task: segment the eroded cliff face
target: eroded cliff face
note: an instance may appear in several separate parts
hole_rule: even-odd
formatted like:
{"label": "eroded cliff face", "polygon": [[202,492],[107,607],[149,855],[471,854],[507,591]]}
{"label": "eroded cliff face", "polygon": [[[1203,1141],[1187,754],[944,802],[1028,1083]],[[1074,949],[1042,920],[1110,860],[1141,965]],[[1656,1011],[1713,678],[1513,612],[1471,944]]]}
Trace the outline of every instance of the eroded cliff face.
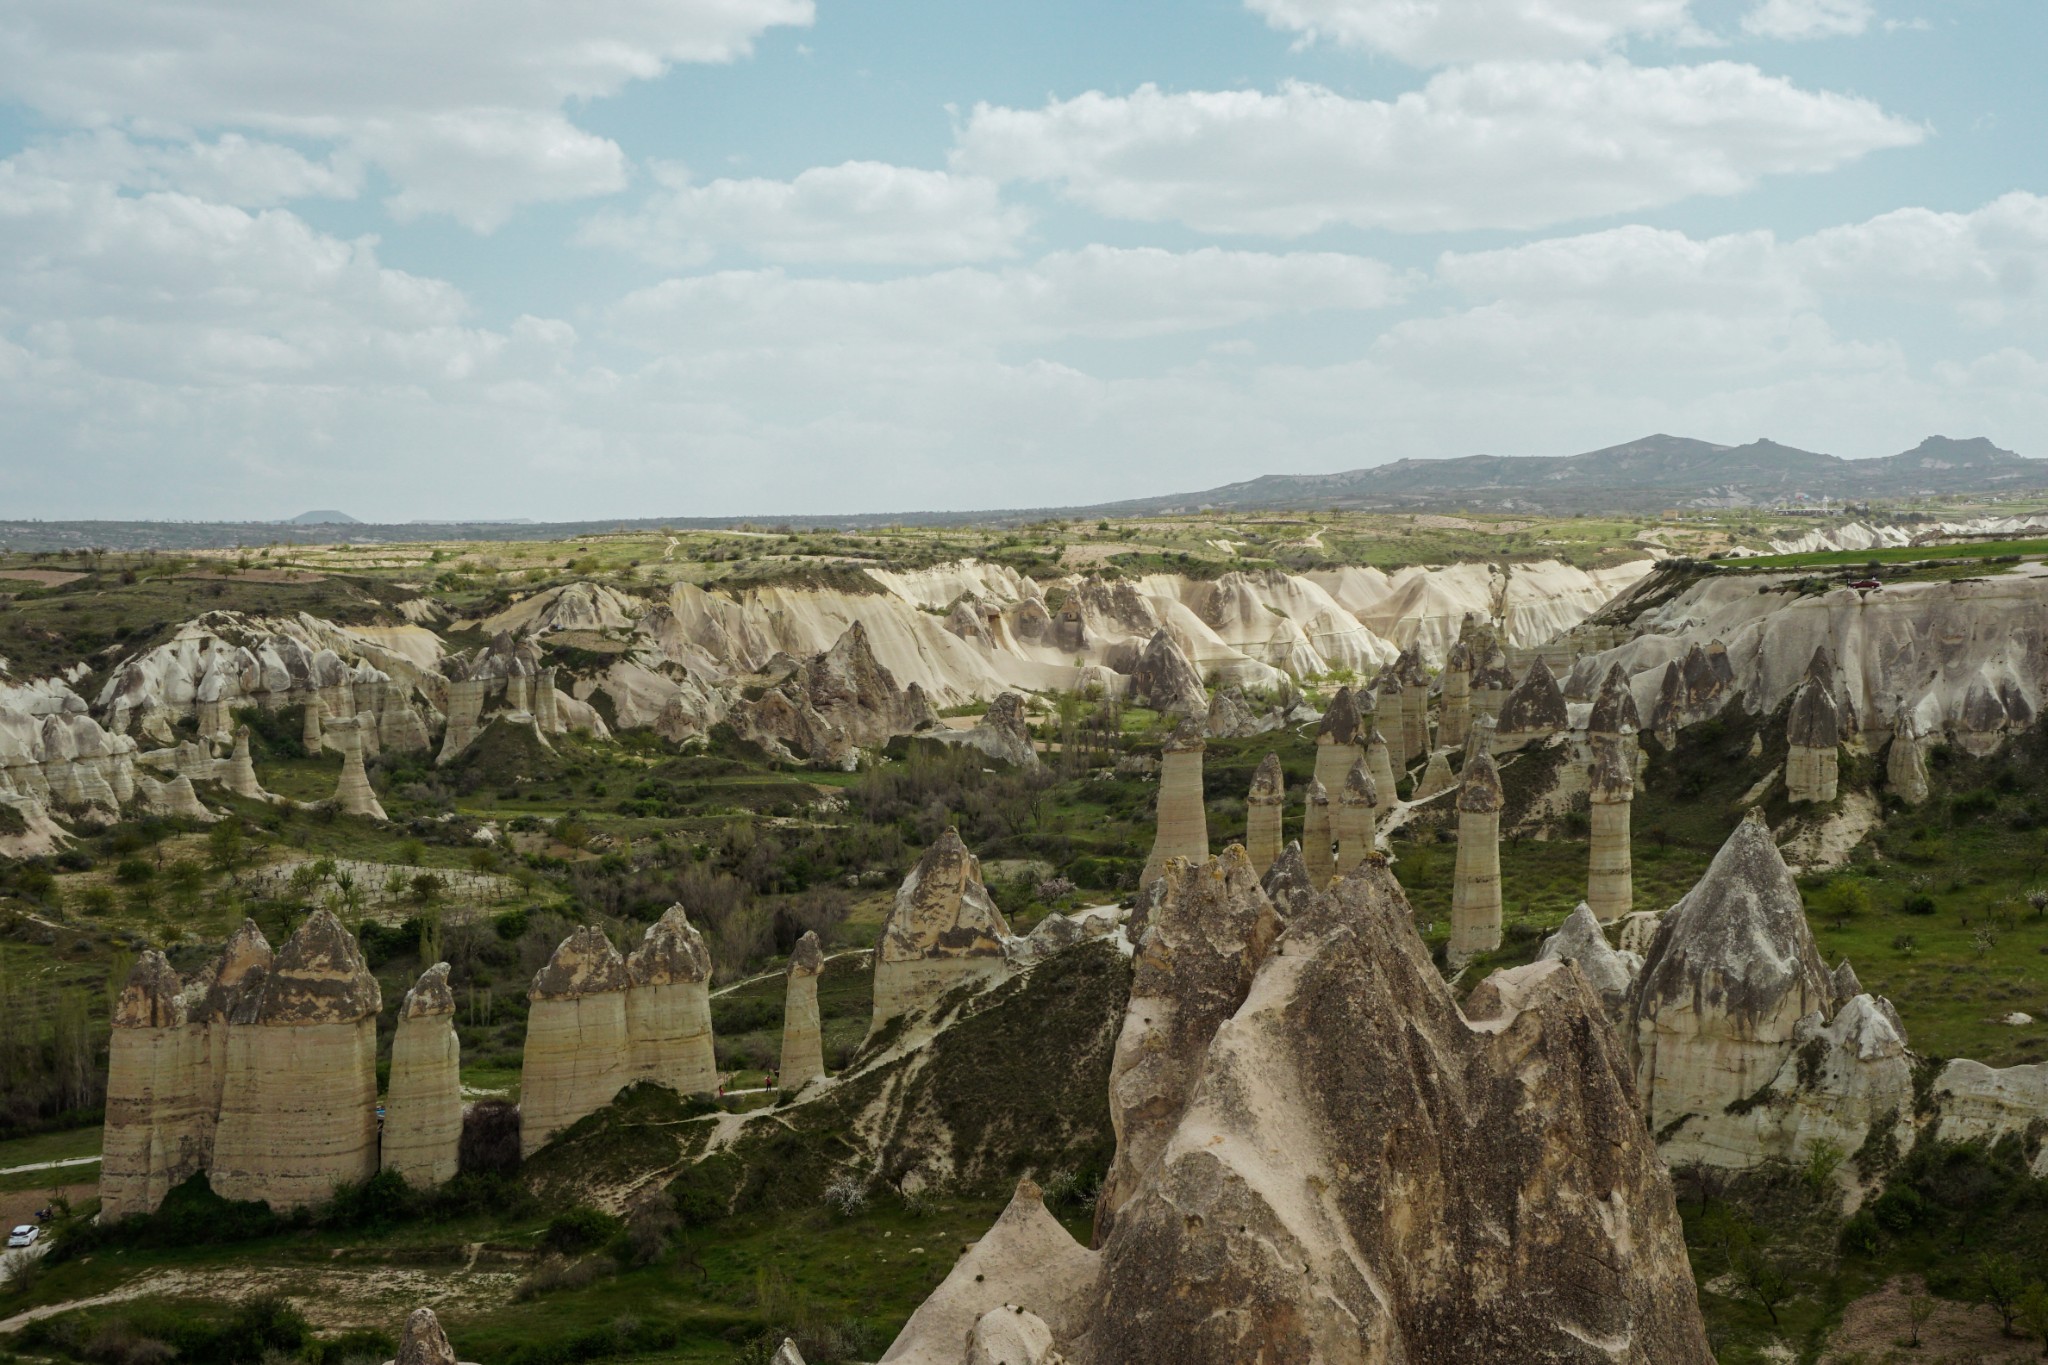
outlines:
{"label": "eroded cliff face", "polygon": [[[1143,1056],[1157,1078],[1118,1145],[1121,1198],[1092,1263],[1054,1242],[1040,1256],[1053,1271],[985,1287],[951,1277],[940,1292],[952,1353],[925,1344],[917,1317],[885,1358],[950,1363],[966,1359],[956,1328],[1010,1302],[1047,1325],[1055,1349],[1077,1365],[1272,1365],[1304,1361],[1383,1363],[1567,1361],[1706,1365],[1710,1358],[1668,1179],[1637,1113],[1629,1063],[1585,980],[1564,963],[1541,963],[1482,983],[1462,1013],[1430,960],[1393,875],[1371,861],[1321,894],[1297,889],[1278,937],[1258,947],[1273,908],[1226,852],[1163,899],[1142,951],[1159,955],[1152,984],[1135,986],[1118,1055]],[[1168,925],[1189,926],[1198,970],[1167,948]],[[1027,1202],[1011,1235],[991,1236],[998,1248],[1028,1240],[1033,1224]]]}

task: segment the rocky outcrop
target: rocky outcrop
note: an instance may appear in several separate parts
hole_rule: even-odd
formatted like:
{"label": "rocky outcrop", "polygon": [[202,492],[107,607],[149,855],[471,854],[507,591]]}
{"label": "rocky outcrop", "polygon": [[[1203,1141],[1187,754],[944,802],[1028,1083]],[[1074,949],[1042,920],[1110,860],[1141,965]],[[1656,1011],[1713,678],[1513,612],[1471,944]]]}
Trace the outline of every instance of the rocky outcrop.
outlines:
{"label": "rocky outcrop", "polygon": [[436,1315],[431,1309],[419,1308],[410,1314],[403,1329],[394,1359],[384,1365],[458,1365],[457,1357]]}
{"label": "rocky outcrop", "polygon": [[463,1117],[460,1077],[460,1043],[454,1027],[455,999],[449,983],[450,964],[441,961],[426,970],[407,994],[400,1010],[393,1037],[381,1145],[381,1168],[397,1173],[415,1188],[433,1188],[453,1178],[457,1172]]}
{"label": "rocky outcrop", "polygon": [[1916,806],[1925,802],[1930,793],[1930,783],[1926,757],[1928,745],[1910,716],[1896,729],[1886,752],[1886,785],[1893,795],[1908,806]]}
{"label": "rocky outcrop", "polygon": [[1162,747],[1160,778],[1154,844],[1138,881],[1141,893],[1159,878],[1167,861],[1175,857],[1205,859],[1209,852],[1202,770],[1205,746],[1198,721],[1187,719]]}
{"label": "rocky outcrop", "polygon": [[1532,661],[1526,674],[1501,705],[1496,718],[1495,753],[1505,754],[1530,745],[1539,745],[1570,728],[1568,708],[1561,686],[1540,654]]}
{"label": "rocky outcrop", "polygon": [[1454,788],[1458,782],[1450,764],[1448,751],[1437,750],[1432,752],[1422,774],[1416,780],[1412,796],[1413,801],[1419,802],[1426,801]]}
{"label": "rocky outcrop", "polygon": [[382,994],[354,939],[329,911],[314,911],[270,961],[250,1022],[231,1021],[226,1040],[222,1097],[210,1166],[212,1189],[226,1199],[264,1201],[277,1208],[301,1207],[328,1198],[337,1184],[367,1180],[378,1169],[376,1024]]}
{"label": "rocky outcrop", "polygon": [[1788,753],[1785,774],[1788,798],[1793,804],[1833,802],[1838,788],[1838,753],[1841,740],[1841,720],[1835,697],[1833,671],[1823,650],[1817,650],[1804,683],[1794,694],[1787,722]]}
{"label": "rocky outcrop", "polygon": [[1497,767],[1490,755],[1480,754],[1467,761],[1454,802],[1458,813],[1457,846],[1452,897],[1449,961],[1460,966],[1477,953],[1499,948],[1502,928],[1502,903],[1499,864],[1499,821],[1503,798]]}
{"label": "rocky outcrop", "polygon": [[532,982],[521,1078],[521,1154],[530,1156],[562,1129],[609,1103],[635,1075],[627,1025],[626,998],[629,981],[625,962],[600,929],[584,925],[563,941]]}
{"label": "rocky outcrop", "polygon": [[878,750],[894,737],[935,729],[938,718],[923,690],[913,682],[908,688],[900,687],[892,673],[877,660],[866,627],[856,619],[829,649],[804,660],[788,679],[734,713],[740,732],[785,761],[818,763],[843,767],[857,760],[858,752]]}
{"label": "rocky outcrop", "polygon": [[1396,773],[1404,772],[1417,755],[1408,749],[1409,731],[1406,722],[1407,705],[1406,685],[1396,664],[1389,664],[1374,683],[1374,724],[1386,743],[1391,766]]}
{"label": "rocky outcrop", "polygon": [[[1949,1061],[1937,1075],[1931,1091],[1939,1116],[1932,1135],[1941,1142],[1994,1142],[2009,1134],[2028,1141],[2048,1113],[2048,1063],[2032,1063],[1997,1069],[1967,1058]],[[2031,1158],[2031,1170],[2037,1178],[2048,1177],[2048,1144],[2042,1144]]]}
{"label": "rocky outcrop", "polygon": [[1167,630],[1162,628],[1153,633],[1130,674],[1132,695],[1157,711],[1186,718],[1206,717],[1209,701],[1200,674]]}
{"label": "rocky outcrop", "polygon": [[781,1088],[793,1092],[825,1074],[816,983],[826,964],[816,932],[807,931],[791,951],[787,970],[783,1030],[778,1077]]}
{"label": "rocky outcrop", "polygon": [[1536,961],[1565,961],[1575,965],[1599,998],[1609,1018],[1619,1026],[1625,1021],[1629,994],[1643,962],[1639,954],[1611,948],[1594,910],[1583,901],[1565,921],[1558,931],[1544,940]]}
{"label": "rocky outcrop", "polygon": [[1754,1127],[1739,1110],[1771,1082],[1798,1046],[1800,1021],[1815,1013],[1824,1019],[1833,1006],[1832,982],[1812,940],[1796,885],[1759,813],[1752,810],[1722,847],[1699,882],[1664,915],[1647,952],[1627,1021],[1642,1103],[1651,1130],[1683,1142],[1683,1150],[1726,1161],[1754,1161]]}
{"label": "rocky outcrop", "polygon": [[[1190,937],[1139,963],[1112,1085],[1112,1112],[1130,1118],[1120,1131],[1113,1202],[1093,1253],[1060,1239],[1050,1219],[1035,1224],[1044,1243],[1014,1262],[1041,1261],[1058,1273],[1020,1273],[998,1288],[964,1263],[933,1298],[953,1314],[944,1331],[918,1333],[919,1365],[963,1360],[963,1329],[1008,1302],[1048,1325],[1052,1349],[1076,1365],[1240,1365],[1243,1361],[1431,1365],[1517,1360],[1708,1365],[1707,1347],[1668,1177],[1635,1111],[1627,1061],[1579,973],[1545,962],[1482,982],[1462,1014],[1414,930],[1411,911],[1389,871],[1371,864],[1296,907],[1270,952],[1258,950],[1269,908],[1236,883],[1228,852],[1195,875],[1206,915],[1162,904],[1162,924],[1188,924]],[[1022,1239],[993,1233],[969,1256]]]}
{"label": "rocky outcrop", "polygon": [[1263,873],[1279,857],[1284,841],[1283,831],[1285,790],[1283,770],[1278,755],[1269,753],[1262,759],[1254,773],[1247,797],[1247,824],[1246,849],[1254,868]]}
{"label": "rocky outcrop", "polygon": [[1036,768],[1041,763],[1031,736],[1023,697],[1015,692],[1005,692],[994,699],[981,719],[968,730],[929,729],[923,732],[930,738],[975,749],[986,755],[1021,767]]}
{"label": "rocky outcrop", "polygon": [[1483,657],[1475,649],[1474,656],[1476,663],[1471,685],[1472,702],[1475,720],[1482,715],[1497,721],[1502,707],[1509,695],[1516,687],[1516,680],[1506,655],[1497,645],[1489,644]]}
{"label": "rocky outcrop", "polygon": [[1631,817],[1635,783],[1631,747],[1632,735],[1594,734],[1589,739],[1592,756],[1589,779],[1590,833],[1587,903],[1601,924],[1611,923],[1627,915],[1633,908]]}
{"label": "rocky outcrop", "polygon": [[683,905],[675,904],[644,931],[641,943],[626,959],[627,992],[625,1006],[626,1033],[630,1052],[624,1084],[647,1080],[685,1095],[715,1092],[718,1082],[709,998],[713,962],[700,934],[689,922]]}
{"label": "rocky outcrop", "polygon": [[1336,846],[1335,869],[1338,876],[1349,872],[1374,852],[1376,837],[1376,813],[1381,800],[1362,756],[1352,766],[1339,790],[1332,820]]}
{"label": "rocky outcrop", "polygon": [[967,850],[956,831],[948,827],[928,849],[898,891],[876,951],[871,1035],[893,1020],[928,1007],[960,985],[996,982],[1009,974],[1008,948],[1015,941],[1006,920],[985,887],[977,858]]}
{"label": "rocky outcrop", "polygon": [[1189,1099],[1209,1042],[1220,1025],[1238,1011],[1280,928],[1280,921],[1243,849],[1233,846],[1216,858],[1172,863],[1135,958],[1130,1001],[1110,1072],[1110,1113],[1117,1140],[1117,1154],[1097,1202],[1097,1241],[1114,1228],[1118,1214],[1156,1167]]}

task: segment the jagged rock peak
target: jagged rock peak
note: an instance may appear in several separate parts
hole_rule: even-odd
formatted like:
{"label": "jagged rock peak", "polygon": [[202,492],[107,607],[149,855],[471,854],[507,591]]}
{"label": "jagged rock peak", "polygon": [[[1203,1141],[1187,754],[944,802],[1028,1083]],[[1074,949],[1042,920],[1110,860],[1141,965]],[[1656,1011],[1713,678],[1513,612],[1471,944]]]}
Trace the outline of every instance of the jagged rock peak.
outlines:
{"label": "jagged rock peak", "polygon": [[699,932],[689,922],[684,907],[677,902],[644,932],[642,942],[627,958],[626,967],[628,978],[634,986],[645,986],[692,983],[708,980],[712,972],[711,958]]}
{"label": "jagged rock peak", "polygon": [[1834,1001],[1838,1007],[1864,993],[1861,983],[1849,960],[1845,956],[1831,974],[1831,988]]}
{"label": "jagged rock peak", "polygon": [[1158,711],[1187,715],[1206,714],[1208,698],[1199,673],[1165,627],[1161,626],[1153,634],[1139,658],[1131,677],[1131,690]]}
{"label": "jagged rock peak", "polygon": [[456,1365],[456,1355],[435,1313],[429,1308],[419,1308],[409,1315],[392,1365]]}
{"label": "jagged rock peak", "polygon": [[967,849],[955,828],[947,827],[925,853],[899,889],[879,947],[883,960],[904,961],[924,957],[1001,956],[1003,941],[1011,936],[1010,926],[986,889],[977,858]]}
{"label": "jagged rock peak", "polygon": [[1482,713],[1473,719],[1467,738],[1465,753],[1465,759],[1468,764],[1474,756],[1492,753],[1499,725],[1493,716]]}
{"label": "jagged rock peak", "polygon": [[815,931],[806,931],[793,948],[789,956],[788,976],[817,977],[823,973],[825,961],[820,942]]}
{"label": "jagged rock peak", "polygon": [[1517,685],[1505,652],[1496,645],[1489,648],[1483,663],[1473,678],[1473,686],[1477,688],[1509,691]]}
{"label": "jagged rock peak", "polygon": [[1527,674],[1503,702],[1498,719],[1499,731],[1511,733],[1558,732],[1568,727],[1568,709],[1561,687],[1540,654],[1532,663]]}
{"label": "jagged rock peak", "polygon": [[1831,687],[1810,678],[1796,692],[1788,717],[1787,728],[1788,742],[1793,745],[1813,749],[1834,749],[1840,741],[1840,714]]}
{"label": "jagged rock peak", "polygon": [[1334,744],[1347,745],[1355,742],[1360,723],[1360,714],[1351,687],[1341,686],[1325,710],[1318,727],[1317,736],[1319,741],[1326,735]]}
{"label": "jagged rock peak", "polygon": [[1206,747],[1202,724],[1191,716],[1182,720],[1162,746],[1162,750],[1167,753],[1201,751]]}
{"label": "jagged rock peak", "polygon": [[1363,758],[1354,762],[1346,776],[1339,797],[1340,803],[1376,807],[1381,803],[1378,791]]}
{"label": "jagged rock peak", "polygon": [[1261,883],[1263,891],[1281,915],[1290,918],[1318,894],[1309,873],[1299,841],[1290,841],[1267,871]]}
{"label": "jagged rock peak", "polygon": [[1249,799],[1256,801],[1263,800],[1279,800],[1284,798],[1284,773],[1277,754],[1267,753],[1255,770],[1249,790]]}
{"label": "jagged rock peak", "polygon": [[379,1013],[382,990],[365,963],[356,940],[328,909],[315,910],[276,954],[269,967],[256,1022],[267,1025],[305,1025],[354,1022]]}
{"label": "jagged rock peak", "polygon": [[1503,803],[1503,794],[1497,766],[1491,755],[1482,752],[1469,757],[1460,778],[1456,801],[1457,809],[1462,812],[1485,814],[1499,812]]}
{"label": "jagged rock peak", "polygon": [[187,1018],[182,998],[183,982],[160,950],[150,949],[142,953],[130,971],[116,999],[111,1021],[116,1028],[163,1028],[181,1026]]}
{"label": "jagged rock peak", "polygon": [[1678,660],[1668,662],[1660,681],[1659,696],[1651,711],[1650,729],[1663,735],[1675,732],[1682,724],[1686,698],[1684,677]]}
{"label": "jagged rock peak", "polygon": [[1825,688],[1831,695],[1836,687],[1836,670],[1834,661],[1825,643],[1816,646],[1805,671],[1805,681]]}
{"label": "jagged rock peak", "polygon": [[1610,946],[1590,905],[1582,901],[1554,934],[1545,940],[1536,961],[1570,961],[1575,963],[1612,1013],[1621,1007],[1642,960],[1635,954],[1619,952]]}
{"label": "jagged rock peak", "polygon": [[1616,735],[1641,729],[1641,722],[1627,678],[1618,663],[1610,666],[1598,692],[1588,720],[1588,732],[1593,734]]}
{"label": "jagged rock peak", "polygon": [[529,990],[530,1000],[565,1000],[628,988],[629,979],[625,961],[610,942],[602,929],[593,925],[584,925],[576,929],[558,945],[548,964],[535,975]]}
{"label": "jagged rock peak", "polygon": [[1793,1018],[1832,1003],[1832,982],[1808,926],[1798,888],[1775,843],[1759,809],[1751,809],[1717,853],[1699,881],[1664,915],[1648,950],[1631,1011],[1639,1018],[1651,1015],[1668,1002],[1708,1000],[1719,1014],[1751,1022],[1774,1012],[1789,993],[1798,992],[1802,1002],[1789,1012]]}
{"label": "jagged rock peak", "polygon": [[403,1018],[413,1019],[452,1015],[455,1010],[455,1001],[449,980],[451,965],[445,961],[436,963],[425,970],[405,996],[401,1012]]}

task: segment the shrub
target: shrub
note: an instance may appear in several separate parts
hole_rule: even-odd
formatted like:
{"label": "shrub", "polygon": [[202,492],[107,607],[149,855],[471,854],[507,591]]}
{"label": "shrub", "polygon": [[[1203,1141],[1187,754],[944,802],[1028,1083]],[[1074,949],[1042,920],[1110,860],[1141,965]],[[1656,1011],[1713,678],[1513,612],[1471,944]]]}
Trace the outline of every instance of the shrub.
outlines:
{"label": "shrub", "polygon": [[508,1177],[516,1173],[521,1161],[521,1131],[519,1106],[504,1100],[481,1100],[466,1109],[459,1145],[458,1168],[464,1175],[486,1175]]}
{"label": "shrub", "polygon": [[565,1255],[574,1255],[603,1245],[622,1230],[621,1220],[592,1207],[579,1206],[570,1209],[552,1219],[542,1237],[543,1244],[552,1250]]}

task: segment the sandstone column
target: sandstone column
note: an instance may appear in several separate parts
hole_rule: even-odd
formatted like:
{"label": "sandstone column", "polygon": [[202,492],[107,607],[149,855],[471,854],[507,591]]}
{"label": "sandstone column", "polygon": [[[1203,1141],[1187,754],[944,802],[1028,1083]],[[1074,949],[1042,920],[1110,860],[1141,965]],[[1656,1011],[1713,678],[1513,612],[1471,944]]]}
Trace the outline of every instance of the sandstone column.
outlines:
{"label": "sandstone column", "polygon": [[1303,835],[1304,854],[1318,887],[1328,882],[1332,867],[1331,847],[1337,835],[1330,823],[1332,812],[1327,798],[1329,792],[1341,788],[1346,774],[1361,755],[1358,741],[1361,717],[1354,692],[1348,687],[1341,687],[1328,705],[1319,724],[1316,739],[1314,778],[1325,799],[1321,801],[1310,800],[1306,808]]}
{"label": "sandstone column", "polygon": [[302,746],[308,756],[317,756],[324,745],[322,703],[317,695],[308,696],[303,708]]}
{"label": "sandstone column", "polygon": [[1451,647],[1447,655],[1443,673],[1443,708],[1437,740],[1442,747],[1458,748],[1464,744],[1471,720],[1471,696],[1472,664],[1470,650],[1462,638]]}
{"label": "sandstone column", "polygon": [[1428,719],[1429,693],[1429,678],[1421,660],[1419,647],[1412,645],[1397,660],[1396,667],[1401,670],[1404,700],[1403,723],[1403,749],[1409,762],[1427,755],[1432,747]]}
{"label": "sandstone column", "polygon": [[343,762],[334,800],[336,807],[342,812],[384,821],[387,817],[369,781],[364,767],[360,718],[352,716],[330,720],[327,730],[337,741],[343,755]]}
{"label": "sandstone column", "polygon": [[251,757],[250,732],[246,725],[236,727],[232,755],[225,766],[224,785],[235,794],[250,799],[263,800],[268,798],[258,782]]}
{"label": "sandstone column", "polygon": [[1327,790],[1319,779],[1312,778],[1306,790],[1303,858],[1312,883],[1319,890],[1329,883],[1334,873],[1334,834]]}
{"label": "sandstone column", "polygon": [[1591,826],[1587,904],[1602,925],[1619,919],[1632,910],[1632,872],[1630,818],[1634,789],[1633,764],[1622,737],[1596,734],[1591,740],[1593,755],[1590,777]]}
{"label": "sandstone column", "polygon": [[1359,865],[1373,852],[1376,835],[1376,810],[1380,798],[1363,757],[1354,762],[1340,789],[1333,818],[1336,840],[1335,872],[1340,876]]}
{"label": "sandstone column", "polygon": [[315,910],[272,960],[253,1025],[230,1027],[226,1055],[226,1075],[212,1164],[212,1188],[225,1199],[262,1200],[283,1209],[326,1200],[338,1183],[366,1181],[377,1169],[375,1024],[382,997],[354,939],[329,911]]}
{"label": "sandstone column", "polygon": [[522,1156],[530,1156],[560,1130],[609,1103],[632,1078],[626,1017],[627,965],[599,928],[583,925],[560,944],[547,965],[534,978],[529,991],[530,1006],[522,1066],[521,1131]]}
{"label": "sandstone column", "polygon": [[1449,959],[1454,966],[1462,965],[1477,953],[1498,948],[1501,939],[1502,907],[1499,866],[1499,815],[1502,804],[1502,793],[1496,766],[1491,756],[1482,754],[1467,761],[1457,795],[1458,835],[1452,902]]}
{"label": "sandstone column", "polygon": [[700,935],[689,923],[683,906],[675,903],[644,933],[642,943],[625,961],[630,986],[625,1003],[630,1075],[624,1083],[641,1080],[653,1081],[684,1095],[715,1092],[718,1078],[709,1002],[712,961]]}
{"label": "sandstone column", "polygon": [[395,1172],[416,1188],[431,1188],[444,1183],[457,1173],[463,1119],[459,1072],[460,1044],[454,1026],[455,1001],[449,983],[450,964],[442,961],[427,969],[406,996],[398,1016],[392,1046],[381,1150],[382,1169]]}
{"label": "sandstone column", "polygon": [[562,729],[560,720],[557,694],[555,684],[556,670],[553,666],[541,670],[536,681],[535,704],[536,723],[544,734],[560,733]]}
{"label": "sandstone column", "polygon": [[783,1090],[797,1091],[810,1081],[824,1075],[820,1016],[817,998],[817,980],[826,966],[816,932],[806,932],[792,951],[787,972],[784,1023],[778,1082]]}
{"label": "sandstone column", "polygon": [[115,1000],[109,1046],[100,1189],[102,1216],[110,1221],[155,1209],[168,1191],[204,1167],[202,1114],[209,1099],[202,1075],[204,1040],[188,1027],[180,979],[159,951],[143,952]]}
{"label": "sandstone column", "polygon": [[1836,798],[1838,786],[1838,749],[1841,733],[1839,710],[1831,689],[1810,664],[1807,678],[1796,692],[1788,718],[1787,733],[1789,744],[1785,775],[1788,798],[1793,803],[1828,803]]}
{"label": "sandstone column", "polygon": [[1197,722],[1185,720],[1163,747],[1155,841],[1140,878],[1141,893],[1157,880],[1168,858],[1179,856],[1199,861],[1209,856],[1202,774],[1202,758],[1205,747]]}
{"label": "sandstone column", "polygon": [[1398,799],[1395,774],[1388,746],[1380,730],[1375,726],[1370,732],[1366,747],[1366,759],[1369,773],[1384,804],[1391,807]]}
{"label": "sandstone column", "polygon": [[985,887],[977,859],[967,850],[955,829],[947,828],[926,852],[901,886],[876,951],[871,1035],[898,1017],[926,1007],[965,982],[1001,980],[1009,972],[1007,945],[1015,941],[1006,920]]}
{"label": "sandstone column", "polygon": [[481,678],[468,679],[451,679],[448,685],[448,701],[442,750],[435,761],[444,765],[460,754],[476,737],[482,710],[486,680]]}
{"label": "sandstone column", "polygon": [[1398,673],[1398,661],[1383,670],[1376,688],[1377,697],[1376,716],[1387,743],[1391,765],[1396,773],[1404,772],[1413,756],[1406,749],[1409,731],[1406,721],[1407,704],[1404,684]]}
{"label": "sandstone column", "polygon": [[1262,875],[1279,856],[1283,844],[1284,792],[1284,775],[1277,755],[1269,753],[1261,761],[1255,772],[1247,799],[1247,827],[1246,848],[1254,869]]}

